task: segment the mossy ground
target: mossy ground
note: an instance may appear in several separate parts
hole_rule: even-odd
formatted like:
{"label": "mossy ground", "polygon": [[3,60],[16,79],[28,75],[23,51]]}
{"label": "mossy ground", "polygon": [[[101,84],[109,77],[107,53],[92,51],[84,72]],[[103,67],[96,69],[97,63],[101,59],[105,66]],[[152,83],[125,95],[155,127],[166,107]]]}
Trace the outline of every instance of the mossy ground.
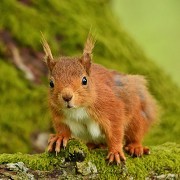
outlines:
{"label": "mossy ground", "polygon": [[[97,41],[93,57],[94,61],[112,69],[115,69],[124,73],[139,74],[145,75],[149,82],[149,87],[151,92],[155,97],[161,107],[161,118],[160,123],[151,130],[145,141],[148,144],[158,144],[170,141],[180,143],[179,135],[180,129],[180,121],[178,120],[180,116],[180,90],[166,74],[166,73],[150,60],[133,40],[125,31],[112,12],[110,6],[110,0],[91,1],[83,0],[76,1],[72,0],[67,1],[65,0],[60,1],[56,0],[48,1],[38,0],[40,1],[33,0],[28,5],[16,0],[2,0],[0,3],[0,30],[8,32],[18,47],[25,47],[30,48],[37,52],[42,51],[40,40],[40,32],[43,32],[49,43],[55,55],[63,54],[64,55],[77,55],[82,53],[83,45],[90,28],[94,29],[97,36]],[[30,152],[32,147],[30,142],[30,138],[32,131],[47,131],[50,126],[50,120],[47,105],[47,89],[44,85],[36,86],[29,83],[18,70],[13,67],[12,64],[7,63],[7,58],[5,54],[5,46],[1,41],[0,46],[0,79],[1,83],[0,90],[1,94],[0,109],[0,131],[1,135],[0,144],[1,147],[0,152]]]}
{"label": "mossy ground", "polygon": [[[55,170],[58,172],[68,171],[67,177],[72,175],[80,177],[84,176],[78,172],[77,162],[82,164],[82,165],[86,162],[90,162],[95,165],[97,169],[97,173],[92,176],[92,172],[83,177],[95,177],[101,179],[128,179],[132,177],[136,179],[144,179],[147,177],[153,178],[151,177],[161,175],[163,174],[166,175],[170,173],[173,174],[180,175],[180,145],[173,143],[167,143],[162,145],[156,146],[151,146],[151,154],[145,156],[141,158],[133,158],[127,155],[126,154],[127,160],[126,165],[116,166],[118,165],[108,165],[107,161],[104,160],[107,154],[107,150],[94,150],[88,151],[87,147],[82,143],[75,140],[71,140],[68,145],[67,149],[62,151],[58,155],[46,153],[31,155],[19,153],[13,154],[0,154],[0,164],[5,164],[9,163],[24,162],[27,167],[31,169],[32,175],[37,169],[42,176],[43,173],[48,174]],[[78,158],[71,160],[68,158],[73,155],[76,156],[78,152],[82,152],[86,155],[85,159],[81,160]],[[63,177],[63,174],[60,174],[58,178]],[[68,170],[71,169],[71,172]]]}

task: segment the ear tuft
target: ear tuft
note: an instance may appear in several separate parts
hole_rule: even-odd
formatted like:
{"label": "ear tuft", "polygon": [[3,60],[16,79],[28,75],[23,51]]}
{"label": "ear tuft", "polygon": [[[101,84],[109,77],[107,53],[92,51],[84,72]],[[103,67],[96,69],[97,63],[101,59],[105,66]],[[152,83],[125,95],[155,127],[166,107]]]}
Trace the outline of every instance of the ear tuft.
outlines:
{"label": "ear tuft", "polygon": [[41,41],[45,54],[44,60],[46,63],[50,71],[52,71],[53,68],[55,64],[55,62],[52,55],[51,50],[48,43],[47,42],[43,34],[41,32]]}
{"label": "ear tuft", "polygon": [[95,45],[96,40],[94,36],[89,32],[86,42],[84,46],[83,55],[81,61],[82,64],[86,70],[87,73],[89,74],[91,64],[92,52]]}
{"label": "ear tuft", "polygon": [[87,55],[87,54],[91,55],[94,47],[95,45],[96,40],[94,36],[89,32],[86,42],[84,47],[83,54],[83,55]]}

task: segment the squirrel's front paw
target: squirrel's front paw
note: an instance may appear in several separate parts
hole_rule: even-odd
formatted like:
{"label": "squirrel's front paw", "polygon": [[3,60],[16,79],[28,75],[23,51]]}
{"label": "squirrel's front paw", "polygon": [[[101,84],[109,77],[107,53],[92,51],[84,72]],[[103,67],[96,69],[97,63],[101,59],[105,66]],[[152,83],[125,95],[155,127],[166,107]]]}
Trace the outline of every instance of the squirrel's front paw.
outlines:
{"label": "squirrel's front paw", "polygon": [[69,139],[71,138],[69,137],[67,137],[60,134],[51,134],[48,141],[48,149],[47,147],[48,152],[53,152],[51,151],[55,150],[57,156],[57,153],[61,152],[60,151],[61,146],[63,146],[65,148]]}
{"label": "squirrel's front paw", "polygon": [[114,151],[109,151],[109,152],[106,158],[109,162],[110,165],[112,163],[115,162],[117,163],[118,166],[121,162],[125,162],[126,159],[123,152],[122,151],[118,151],[112,152]]}

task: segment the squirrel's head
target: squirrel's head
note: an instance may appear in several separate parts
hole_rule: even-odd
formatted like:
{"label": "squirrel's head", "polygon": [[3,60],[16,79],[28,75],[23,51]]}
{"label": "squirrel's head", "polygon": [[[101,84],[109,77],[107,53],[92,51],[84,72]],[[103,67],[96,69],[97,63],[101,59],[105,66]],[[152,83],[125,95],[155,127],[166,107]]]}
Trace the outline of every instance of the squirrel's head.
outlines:
{"label": "squirrel's head", "polygon": [[85,44],[82,56],[78,58],[68,57],[61,57],[56,60],[53,57],[49,46],[47,42],[42,35],[42,42],[44,50],[46,55],[45,57],[45,61],[49,70],[49,74],[50,96],[50,101],[51,105],[61,109],[66,108],[74,108],[88,106],[91,101],[92,86],[91,77],[90,79],[91,59],[92,52],[95,42],[94,38],[90,35],[89,35]]}

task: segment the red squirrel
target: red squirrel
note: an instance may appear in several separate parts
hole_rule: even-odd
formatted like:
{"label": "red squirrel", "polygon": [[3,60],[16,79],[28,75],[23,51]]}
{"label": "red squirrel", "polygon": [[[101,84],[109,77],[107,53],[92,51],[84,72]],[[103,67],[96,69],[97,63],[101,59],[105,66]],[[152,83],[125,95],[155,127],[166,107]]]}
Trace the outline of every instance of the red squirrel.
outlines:
{"label": "red squirrel", "polygon": [[130,75],[122,74],[116,71],[110,70],[98,64],[92,63],[92,53],[95,43],[95,39],[89,34],[85,44],[82,56],[78,57],[61,57],[54,59],[49,46],[44,37],[42,37],[42,42],[45,53],[45,61],[49,70],[49,82],[50,86],[49,95],[49,104],[52,115],[52,121],[56,134],[51,135],[48,142],[48,151],[50,152],[55,151],[56,153],[60,152],[61,146],[66,147],[68,140],[73,137],[78,138],[82,140],[92,147],[108,146],[108,153],[107,158],[110,163],[115,162],[119,164],[126,159],[123,151],[123,147],[130,155],[138,157],[144,154],[149,154],[149,147],[142,147],[142,140],[149,127],[156,118],[157,110],[155,101],[148,91],[146,85],[147,83],[144,77],[139,75]]}

